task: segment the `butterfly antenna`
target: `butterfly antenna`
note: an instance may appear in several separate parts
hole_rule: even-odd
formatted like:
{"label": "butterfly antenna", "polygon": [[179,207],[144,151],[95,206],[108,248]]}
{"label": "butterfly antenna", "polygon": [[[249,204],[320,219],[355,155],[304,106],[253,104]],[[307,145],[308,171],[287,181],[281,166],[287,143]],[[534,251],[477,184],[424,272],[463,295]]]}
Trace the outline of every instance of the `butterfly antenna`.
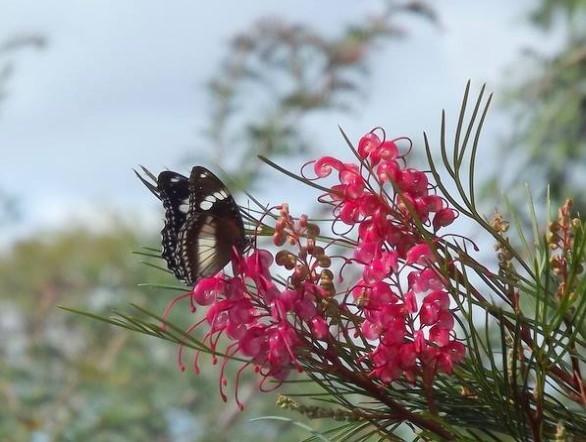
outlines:
{"label": "butterfly antenna", "polygon": [[143,171],[152,181],[156,183],[157,181],[157,179],[153,173],[148,170],[148,169],[141,165],[140,166]]}
{"label": "butterfly antenna", "polygon": [[[139,179],[149,190],[154,195],[159,199],[161,199],[159,193],[158,187],[145,179],[140,174],[137,170],[133,169],[134,172]],[[144,167],[140,166],[141,168],[147,176],[149,178],[156,182],[156,179],[153,174]]]}
{"label": "butterfly antenna", "polygon": [[247,202],[247,211],[246,215],[252,220],[254,226],[254,248],[257,249],[257,239],[258,231],[260,224],[259,220],[257,220],[252,216],[250,214],[250,199],[248,199]]}

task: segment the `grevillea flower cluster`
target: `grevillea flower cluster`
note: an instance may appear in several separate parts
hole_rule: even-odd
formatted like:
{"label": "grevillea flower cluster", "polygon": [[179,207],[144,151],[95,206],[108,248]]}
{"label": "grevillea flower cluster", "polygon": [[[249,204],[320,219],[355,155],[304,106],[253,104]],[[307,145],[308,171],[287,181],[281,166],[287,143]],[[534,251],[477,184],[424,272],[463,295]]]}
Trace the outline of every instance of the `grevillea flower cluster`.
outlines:
{"label": "grevillea flower cluster", "polygon": [[[339,359],[321,356],[342,340],[361,356],[358,362],[372,382],[388,385],[401,378],[430,385],[438,372],[449,374],[465,355],[465,347],[454,335],[454,311],[445,274],[439,270],[445,264],[438,252],[438,231],[453,222],[458,215],[441,196],[437,195],[425,172],[406,167],[405,154],[400,154],[397,144],[402,139],[386,140],[374,131],[362,137],[355,152],[357,160],[349,164],[328,155],[308,164],[302,169],[302,177],[327,191],[317,199],[331,208],[333,237],[319,234],[324,226],[313,223],[305,216],[293,218],[286,203],[268,210],[262,219],[272,219],[272,223],[259,221],[258,230],[272,229],[273,244],[280,249],[276,254],[254,246],[242,256],[233,254],[231,275],[224,273],[199,280],[188,296],[194,305],[205,306],[205,318],[189,328],[206,327],[204,342],[215,353],[224,355],[220,378],[220,392],[226,400],[224,366],[233,357],[247,360],[239,369],[235,382],[236,400],[240,375],[246,367],[253,366],[261,378],[260,386],[264,389],[266,379],[284,380],[292,370],[303,371],[309,361],[328,361],[321,366],[326,370]],[[227,337],[227,343],[218,349],[221,336]],[[346,225],[345,233],[336,233],[340,225]],[[350,253],[338,253],[343,244]],[[194,368],[198,370],[198,353]],[[342,273],[355,276],[342,278]]]}
{"label": "grevillea flower cluster", "polygon": [[[433,265],[436,258],[433,235],[424,239],[415,226],[416,222],[425,224],[431,220],[434,232],[452,223],[458,214],[439,196],[431,193],[432,189],[424,172],[402,166],[395,141],[383,141],[374,133],[369,133],[360,140],[357,153],[361,161],[360,165],[344,163],[332,157],[323,157],[314,164],[316,177],[323,178],[336,171],[340,183],[331,188],[334,192],[327,195],[335,213],[344,224],[357,227],[358,239],[353,261],[362,267],[362,278],[352,287],[352,295],[364,318],[361,327],[362,335],[368,340],[376,343],[376,348],[368,354],[372,363],[372,374],[387,384],[403,375],[413,381],[419,371],[425,379],[431,379],[436,371],[451,373],[454,365],[463,358],[465,351],[464,345],[453,338],[454,318],[450,308],[450,299],[443,278]],[[374,183],[364,178],[364,170],[375,175]],[[388,184],[393,191],[390,195],[384,188]],[[406,273],[406,288],[400,279]]]}
{"label": "grevillea flower cluster", "polygon": [[[276,223],[274,237],[275,242],[281,245],[286,242],[297,246],[304,259],[300,260],[290,252],[283,250],[274,256],[267,250],[252,248],[248,256],[232,255],[232,276],[221,274],[199,280],[188,295],[193,304],[208,307],[205,318],[191,326],[189,332],[205,323],[208,328],[203,340],[216,353],[219,340],[222,334],[232,342],[222,351],[224,358],[220,374],[220,392],[225,401],[224,387],[227,382],[224,375],[225,363],[238,354],[250,359],[238,371],[235,384],[236,400],[241,407],[237,394],[240,375],[247,366],[253,365],[262,378],[260,388],[264,390],[264,380],[270,378],[280,381],[284,380],[292,369],[303,370],[297,354],[302,351],[305,338],[302,332],[304,326],[312,339],[325,339],[329,334],[324,312],[319,302],[332,294],[328,290],[328,283],[334,276],[326,268],[331,264],[322,247],[316,246],[316,239],[319,229],[304,216],[295,221],[289,213],[287,204],[279,206],[279,217]],[[292,271],[286,284],[278,284],[269,271],[274,262],[278,265]],[[199,353],[195,353],[194,368],[199,372],[198,361]],[[184,369],[181,350],[179,364]]]}

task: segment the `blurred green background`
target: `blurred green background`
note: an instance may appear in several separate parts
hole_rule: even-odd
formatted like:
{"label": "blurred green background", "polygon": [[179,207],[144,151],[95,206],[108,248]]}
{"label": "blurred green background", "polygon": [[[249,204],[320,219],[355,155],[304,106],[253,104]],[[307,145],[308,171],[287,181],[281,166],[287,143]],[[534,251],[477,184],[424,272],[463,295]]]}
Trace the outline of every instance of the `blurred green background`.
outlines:
{"label": "blurred green background", "polygon": [[[260,394],[250,379],[240,392],[248,407],[240,413],[232,399],[223,404],[217,389],[218,367],[204,361],[201,375],[177,370],[175,346],[58,310],[58,304],[106,315],[114,309],[125,311],[131,302],[160,313],[176,293],[137,286],[145,282],[171,283],[169,275],[145,265],[131,252],[145,246],[159,247],[160,207],[130,171],[140,163],[155,171],[168,167],[186,173],[194,163],[226,171],[236,190],[245,187],[264,201],[289,201],[296,213],[312,210],[315,195],[259,166],[255,154],[264,154],[293,169],[319,154],[347,155],[337,130],[338,123],[354,138],[380,124],[393,136],[412,136],[417,160],[422,130],[437,131],[441,108],[455,116],[467,78],[478,88],[485,80],[497,98],[485,132],[480,155],[486,208],[493,210],[504,190],[511,200],[522,199],[521,182],[528,181],[539,205],[549,182],[554,202],[572,195],[583,214],[586,201],[586,0],[556,0],[472,2],[461,1],[275,2],[144,2],[0,1],[0,151],[3,166],[0,181],[0,441],[140,441],[299,440],[309,435],[291,423],[274,421],[248,422],[253,417],[284,414],[319,429],[323,424],[275,409],[276,393]],[[177,307],[177,320],[190,321],[189,312]],[[247,205],[246,197],[236,192],[240,204]]]}

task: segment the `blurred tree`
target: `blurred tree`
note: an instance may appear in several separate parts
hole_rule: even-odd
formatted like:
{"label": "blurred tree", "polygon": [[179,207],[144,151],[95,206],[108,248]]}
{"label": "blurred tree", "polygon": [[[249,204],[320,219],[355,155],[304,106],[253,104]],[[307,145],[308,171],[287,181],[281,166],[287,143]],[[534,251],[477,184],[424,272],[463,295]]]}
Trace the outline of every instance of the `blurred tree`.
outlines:
{"label": "blurred tree", "polygon": [[0,226],[13,221],[18,218],[19,214],[18,199],[13,195],[7,193],[0,189]]}
{"label": "blurred tree", "polygon": [[[152,290],[136,287],[139,282],[173,283],[172,277],[140,263],[140,259],[129,252],[149,239],[138,237],[132,228],[117,224],[109,232],[93,233],[81,228],[38,235],[17,244],[0,258],[0,400],[0,441],[33,440],[33,435],[52,441],[218,441],[299,440],[303,434],[289,424],[269,421],[248,424],[249,417],[273,413],[274,396],[249,397],[247,409],[242,414],[233,403],[223,404],[217,391],[217,369],[206,363],[200,376],[195,376],[190,370],[183,375],[174,363],[176,347],[169,343],[135,334],[60,310],[57,305],[65,305],[104,315],[116,308],[127,310],[129,302],[160,312],[175,295],[169,290]],[[193,321],[189,309],[177,308],[175,320]],[[186,363],[191,357],[191,352],[185,352]]]}
{"label": "blurred tree", "polygon": [[1,43],[0,44],[0,100],[5,98],[6,94],[6,83],[12,74],[14,67],[14,55],[20,51],[27,48],[39,50],[44,49],[48,43],[44,37],[33,34],[28,35],[21,35],[13,37]]}
{"label": "blurred tree", "polygon": [[[9,39],[0,44],[0,102],[4,100],[7,94],[6,86],[9,79],[13,72],[14,66],[14,57],[17,53],[26,48],[30,48],[40,50],[45,48],[46,44],[46,40],[42,37],[38,35],[21,35]],[[17,218],[18,214],[18,202],[16,197],[0,189],[0,226],[5,223]]]}
{"label": "blurred tree", "polygon": [[515,136],[507,143],[507,149],[515,148],[521,157],[520,177],[529,182],[536,192],[545,192],[545,184],[549,184],[553,203],[558,204],[570,195],[574,197],[579,212],[586,213],[586,194],[583,190],[586,183],[586,0],[542,0],[537,8],[530,15],[531,22],[550,37],[560,33],[563,37],[562,45],[552,54],[544,54],[541,48],[525,50],[523,59],[525,63],[521,72],[522,78],[512,89],[507,103],[518,121]]}
{"label": "blurred tree", "polygon": [[233,182],[245,188],[258,173],[257,154],[271,156],[300,153],[310,145],[303,128],[307,119],[321,111],[348,111],[355,107],[357,98],[364,94],[372,52],[384,42],[405,36],[406,30],[395,22],[398,16],[405,15],[419,16],[435,23],[437,17],[427,3],[417,0],[407,1],[385,0],[380,11],[358,19],[353,23],[342,27],[336,35],[328,36],[320,29],[301,24],[290,23],[280,18],[265,18],[258,21],[248,30],[234,36],[218,72],[209,83],[211,102],[207,133],[214,148],[212,160],[231,172],[230,176]]}

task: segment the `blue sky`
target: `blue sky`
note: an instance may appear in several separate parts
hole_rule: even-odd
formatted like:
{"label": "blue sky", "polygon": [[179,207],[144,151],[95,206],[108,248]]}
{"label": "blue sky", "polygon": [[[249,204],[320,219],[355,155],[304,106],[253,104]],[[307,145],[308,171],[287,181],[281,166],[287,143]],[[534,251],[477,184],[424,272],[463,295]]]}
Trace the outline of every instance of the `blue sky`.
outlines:
{"label": "blue sky", "polygon": [[[77,222],[105,223],[103,214],[110,209],[121,209],[140,227],[152,227],[160,218],[157,204],[130,172],[139,162],[152,169],[175,168],[186,154],[205,156],[206,144],[203,136],[208,100],[204,87],[223,56],[228,38],[263,16],[277,16],[318,26],[326,32],[335,32],[339,26],[380,7],[379,1],[350,2],[297,0],[240,2],[219,0],[212,2],[172,1],[134,1],[0,0],[0,42],[17,34],[37,32],[47,37],[50,46],[42,52],[25,51],[13,57],[16,69],[0,111],[0,149],[3,164],[0,188],[21,198],[24,221],[0,233],[0,244],[37,230]],[[402,20],[411,35],[378,51],[365,105],[351,115],[322,115],[310,121],[310,127],[319,132],[318,149],[344,148],[337,131],[338,123],[355,138],[377,124],[385,127],[390,133],[410,136],[419,144],[423,129],[436,133],[442,107],[455,116],[467,78],[478,88],[484,81],[497,92],[505,82],[505,73],[523,46],[554,47],[556,42],[529,28],[523,16],[535,2],[442,0],[434,3],[442,23],[441,30],[418,20]],[[507,132],[510,122],[493,110],[485,134],[482,154],[489,165],[500,135]],[[276,186],[266,186],[265,199],[289,200],[301,208],[309,208],[309,199],[294,182]]]}

